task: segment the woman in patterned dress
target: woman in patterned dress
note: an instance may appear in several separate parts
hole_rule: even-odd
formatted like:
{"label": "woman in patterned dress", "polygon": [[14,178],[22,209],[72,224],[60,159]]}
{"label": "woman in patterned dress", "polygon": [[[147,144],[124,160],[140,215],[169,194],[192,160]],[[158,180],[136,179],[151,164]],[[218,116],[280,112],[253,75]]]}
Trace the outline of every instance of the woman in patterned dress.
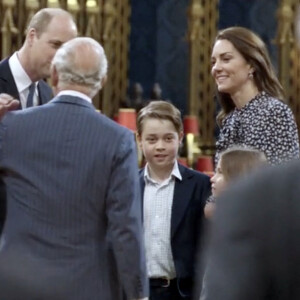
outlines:
{"label": "woman in patterned dress", "polygon": [[240,27],[230,27],[219,32],[216,38],[212,53],[212,74],[216,82],[221,106],[221,110],[217,117],[217,121],[220,128],[220,134],[216,144],[216,162],[220,153],[233,145],[249,146],[264,152],[270,164],[278,164],[292,159],[299,158],[299,145],[298,132],[292,111],[283,101],[283,89],[276,76],[264,43],[258,36],[248,29]]}

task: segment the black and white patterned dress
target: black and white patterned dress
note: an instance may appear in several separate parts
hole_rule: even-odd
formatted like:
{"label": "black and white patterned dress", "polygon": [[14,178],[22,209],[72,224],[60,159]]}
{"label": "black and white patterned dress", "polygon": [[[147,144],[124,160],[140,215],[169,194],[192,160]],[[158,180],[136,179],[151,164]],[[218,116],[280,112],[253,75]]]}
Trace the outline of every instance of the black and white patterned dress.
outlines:
{"label": "black and white patterned dress", "polygon": [[231,113],[227,115],[223,121],[218,140],[216,144],[216,162],[218,159],[220,152],[225,150],[234,145],[246,146],[251,147],[264,152],[268,160],[272,164],[279,164],[286,161],[299,158],[299,143],[297,126],[294,119],[293,113],[287,105],[279,100],[272,97],[266,93],[262,92],[256,96],[241,109],[235,108]]}

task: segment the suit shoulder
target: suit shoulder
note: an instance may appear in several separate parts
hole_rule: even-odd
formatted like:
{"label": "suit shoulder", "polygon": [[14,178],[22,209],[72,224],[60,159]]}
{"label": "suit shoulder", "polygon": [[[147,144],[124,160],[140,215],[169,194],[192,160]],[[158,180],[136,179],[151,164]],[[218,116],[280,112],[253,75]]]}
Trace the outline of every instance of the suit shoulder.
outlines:
{"label": "suit shoulder", "polygon": [[194,177],[198,179],[205,180],[210,180],[209,176],[199,171],[192,169],[186,167],[182,165],[179,165],[180,171],[183,175],[184,173],[189,177]]}

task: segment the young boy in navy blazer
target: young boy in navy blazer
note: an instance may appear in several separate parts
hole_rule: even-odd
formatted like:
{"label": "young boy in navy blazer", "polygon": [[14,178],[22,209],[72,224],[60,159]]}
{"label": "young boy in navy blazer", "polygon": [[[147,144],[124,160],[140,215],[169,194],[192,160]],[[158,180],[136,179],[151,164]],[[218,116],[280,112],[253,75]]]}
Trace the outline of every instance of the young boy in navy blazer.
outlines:
{"label": "young boy in navy blazer", "polygon": [[137,120],[137,139],[147,162],[145,168],[140,171],[140,177],[143,199],[143,217],[144,221],[146,256],[148,275],[150,282],[150,300],[167,300],[192,299],[193,282],[195,278],[195,269],[197,252],[201,235],[204,205],[207,198],[210,194],[210,184],[209,177],[201,173],[187,168],[177,163],[178,150],[183,137],[183,128],[180,111],[171,104],[165,101],[152,101],[139,112]]}

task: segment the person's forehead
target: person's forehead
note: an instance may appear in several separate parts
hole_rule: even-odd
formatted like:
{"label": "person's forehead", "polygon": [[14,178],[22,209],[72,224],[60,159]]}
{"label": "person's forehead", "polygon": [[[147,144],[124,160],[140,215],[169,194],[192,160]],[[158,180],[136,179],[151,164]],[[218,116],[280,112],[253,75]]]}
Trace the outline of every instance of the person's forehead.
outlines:
{"label": "person's forehead", "polygon": [[76,37],[77,33],[76,25],[75,24],[71,18],[65,17],[53,17],[53,18],[45,29],[41,34],[41,35],[44,39],[51,40],[63,43],[71,39]]}
{"label": "person's forehead", "polygon": [[74,22],[69,16],[65,15],[62,15],[58,16],[54,16],[49,23],[45,29],[44,33],[56,33],[65,32],[76,31],[76,26]]}
{"label": "person's forehead", "polygon": [[237,50],[234,46],[229,40],[225,39],[220,39],[216,41],[213,50],[213,52],[218,52],[222,53],[227,52],[236,52]]}

